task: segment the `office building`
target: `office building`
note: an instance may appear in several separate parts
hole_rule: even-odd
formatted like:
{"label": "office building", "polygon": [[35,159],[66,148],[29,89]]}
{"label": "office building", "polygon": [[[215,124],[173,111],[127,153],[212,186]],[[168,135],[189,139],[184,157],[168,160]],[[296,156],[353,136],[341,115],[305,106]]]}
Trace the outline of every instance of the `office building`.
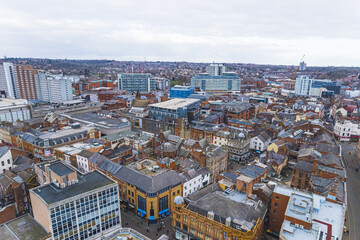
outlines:
{"label": "office building", "polygon": [[300,75],[297,79],[296,77],[295,90],[295,94],[297,95],[301,95],[306,96],[310,94],[310,92],[314,79],[313,79],[306,75]]}
{"label": "office building", "polygon": [[162,102],[148,105],[149,117],[156,120],[166,121],[167,120],[175,120],[179,118],[187,118],[188,114],[188,112],[192,110],[193,109],[199,109],[200,107],[200,100],[196,99],[191,99],[175,98],[164,102]]}
{"label": "office building", "polygon": [[15,65],[15,68],[16,86],[18,93],[17,99],[18,98],[32,100],[38,99],[36,86],[35,75],[38,71],[33,69],[33,66],[29,65]]}
{"label": "office building", "polygon": [[170,88],[170,98],[188,98],[190,95],[195,93],[195,87],[191,86],[187,86],[175,85],[175,86]]}
{"label": "office building", "polygon": [[114,173],[114,178],[118,181],[120,188],[120,196],[130,207],[135,209],[138,216],[146,218],[151,222],[157,222],[160,217],[168,216],[174,208],[173,203],[176,196],[183,196],[183,183],[184,179],[175,171],[171,170],[166,172],[152,173],[153,176],[138,171],[122,165],[119,170]]}
{"label": "office building", "polygon": [[138,91],[143,92],[147,92],[156,90],[156,79],[151,77],[151,74],[147,73],[120,73],[122,74],[118,74],[118,85],[120,90],[126,90],[130,92],[136,92]]}
{"label": "office building", "polygon": [[18,98],[17,84],[16,83],[15,69],[13,64],[8,62],[4,62],[1,66],[0,64],[0,88],[1,90],[5,90],[7,96],[14,99]]}
{"label": "office building", "polygon": [[206,71],[209,75],[216,76],[222,75],[224,75],[222,74],[226,72],[226,67],[222,64],[218,64],[212,63],[214,64],[211,64],[206,67]]}
{"label": "office building", "polygon": [[301,63],[300,61],[299,67],[299,71],[306,71],[307,64],[306,66],[306,64],[303,60]]}
{"label": "office building", "polygon": [[193,86],[207,92],[223,92],[240,91],[241,85],[241,79],[235,74],[237,73],[230,72],[226,72],[221,75],[211,75],[208,73],[202,73],[194,76],[191,80],[191,86]]}
{"label": "office building", "polygon": [[94,171],[86,174],[82,174],[71,167],[60,161],[55,161],[48,163],[43,163],[35,165],[35,170],[37,174],[37,178],[44,180],[47,184],[31,189],[30,194],[34,218],[38,222],[49,232],[54,240],[61,239],[67,240],[74,239],[92,239],[119,226],[121,222],[118,193],[118,184],[98,171]]}

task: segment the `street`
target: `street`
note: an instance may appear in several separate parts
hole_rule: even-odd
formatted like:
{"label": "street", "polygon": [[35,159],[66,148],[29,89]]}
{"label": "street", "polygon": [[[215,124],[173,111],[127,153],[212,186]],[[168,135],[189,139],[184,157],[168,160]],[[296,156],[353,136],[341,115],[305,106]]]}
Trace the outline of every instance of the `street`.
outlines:
{"label": "street", "polygon": [[342,143],[342,154],[344,161],[347,177],[347,221],[345,224],[349,230],[349,234],[344,234],[344,239],[352,239],[350,240],[360,239],[360,188],[359,189],[360,183],[360,173],[355,169],[359,168],[359,160],[356,154],[356,147],[352,145]]}
{"label": "street", "polygon": [[130,211],[124,211],[124,208],[121,208],[121,212],[122,224],[123,227],[129,227],[152,239],[156,240],[157,239],[163,234],[167,235],[170,239],[174,239],[173,230],[171,223],[171,217],[169,216],[162,220],[164,222],[164,226],[160,229],[159,229],[161,225],[159,223],[155,224],[150,224],[148,225],[146,221],[137,216],[134,212]]}

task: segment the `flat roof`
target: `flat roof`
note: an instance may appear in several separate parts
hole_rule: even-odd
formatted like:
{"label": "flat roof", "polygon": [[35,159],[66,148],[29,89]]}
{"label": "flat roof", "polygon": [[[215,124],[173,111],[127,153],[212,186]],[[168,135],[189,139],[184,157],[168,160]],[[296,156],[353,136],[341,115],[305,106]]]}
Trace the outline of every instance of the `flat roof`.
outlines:
{"label": "flat roof", "polygon": [[1,239],[10,240],[14,239],[15,240],[31,240],[38,239],[36,240],[46,239],[50,237],[49,233],[32,217],[28,214],[27,214],[5,223],[2,225],[0,225]]}
{"label": "flat roof", "polygon": [[311,216],[313,205],[313,198],[295,193],[293,193],[290,198],[287,209],[285,213],[286,216],[288,216],[301,220],[305,222],[311,222]]}
{"label": "flat roof", "polygon": [[198,99],[180,98],[173,98],[173,99],[163,102],[151,104],[148,106],[153,107],[162,108],[166,109],[170,109],[175,110],[179,108],[183,108],[191,104],[196,103],[201,101]]}
{"label": "flat roof", "polygon": [[82,194],[110,185],[115,183],[114,181],[102,174],[97,171],[93,171],[85,174],[78,174],[78,182],[70,186],[63,188],[59,188],[52,183],[32,189],[30,191],[45,201],[48,205],[68,199],[76,196]]}

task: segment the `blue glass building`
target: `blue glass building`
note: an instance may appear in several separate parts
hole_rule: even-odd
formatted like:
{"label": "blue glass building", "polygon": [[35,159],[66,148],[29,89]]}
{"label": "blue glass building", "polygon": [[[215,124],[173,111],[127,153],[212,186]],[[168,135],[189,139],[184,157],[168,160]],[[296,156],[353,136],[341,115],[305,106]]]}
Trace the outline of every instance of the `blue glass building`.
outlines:
{"label": "blue glass building", "polygon": [[194,76],[191,80],[191,86],[193,86],[199,88],[204,91],[211,92],[223,92],[240,91],[241,85],[241,79],[235,74],[237,73],[229,72],[225,72],[221,75],[211,75],[207,73],[202,73]]}
{"label": "blue glass building", "polygon": [[195,87],[191,86],[183,86],[177,85],[175,86],[170,88],[170,97],[173,98],[186,98],[190,96],[190,95],[195,93]]}

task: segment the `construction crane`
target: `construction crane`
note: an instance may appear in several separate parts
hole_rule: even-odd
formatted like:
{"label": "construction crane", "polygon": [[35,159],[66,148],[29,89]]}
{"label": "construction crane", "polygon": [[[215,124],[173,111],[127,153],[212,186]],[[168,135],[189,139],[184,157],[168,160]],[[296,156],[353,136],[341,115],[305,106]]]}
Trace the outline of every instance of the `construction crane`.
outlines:
{"label": "construction crane", "polygon": [[[293,70],[292,75],[292,81],[296,80],[295,79],[296,74],[299,69],[299,65]],[[305,54],[304,54],[301,59],[300,62],[300,64],[303,60],[305,56]]]}

